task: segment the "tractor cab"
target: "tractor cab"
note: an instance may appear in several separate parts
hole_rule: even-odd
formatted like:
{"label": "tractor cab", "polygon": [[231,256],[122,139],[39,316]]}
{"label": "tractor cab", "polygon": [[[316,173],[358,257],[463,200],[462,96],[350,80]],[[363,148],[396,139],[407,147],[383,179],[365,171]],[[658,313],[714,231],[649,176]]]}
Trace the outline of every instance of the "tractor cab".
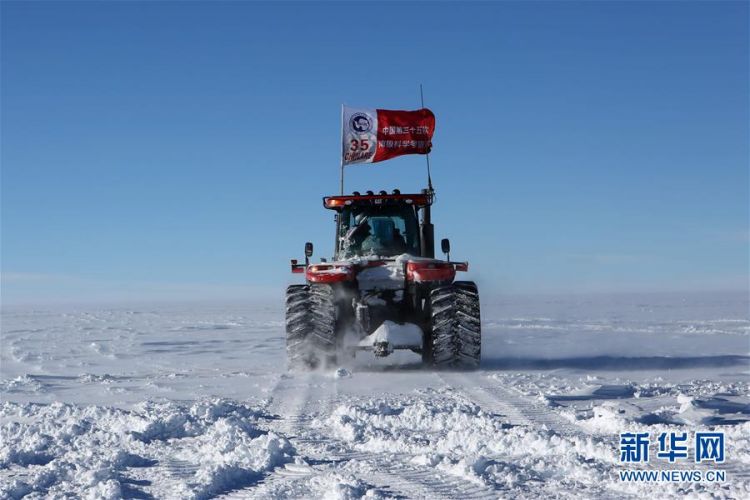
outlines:
{"label": "tractor cab", "polygon": [[[336,227],[335,260],[344,260],[356,257],[393,257],[405,254],[416,256],[433,256],[432,226],[429,222],[429,209],[432,199],[429,193],[413,194],[402,194],[396,189],[390,194],[381,190],[377,195],[370,190],[363,195],[358,192],[348,196],[331,196],[323,199],[324,207],[336,211]],[[421,214],[422,221],[418,220]]]}

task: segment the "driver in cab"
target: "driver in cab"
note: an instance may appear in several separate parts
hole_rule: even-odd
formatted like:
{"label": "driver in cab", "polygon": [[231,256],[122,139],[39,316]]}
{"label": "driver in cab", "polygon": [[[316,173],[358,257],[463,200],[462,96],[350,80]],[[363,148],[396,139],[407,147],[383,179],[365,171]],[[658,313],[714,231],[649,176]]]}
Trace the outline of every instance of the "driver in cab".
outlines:
{"label": "driver in cab", "polygon": [[365,232],[369,233],[363,240],[361,244],[361,249],[363,254],[383,255],[397,255],[406,252],[406,245],[399,231],[395,226],[394,221],[386,218],[374,218],[367,222],[370,226],[371,230]]}

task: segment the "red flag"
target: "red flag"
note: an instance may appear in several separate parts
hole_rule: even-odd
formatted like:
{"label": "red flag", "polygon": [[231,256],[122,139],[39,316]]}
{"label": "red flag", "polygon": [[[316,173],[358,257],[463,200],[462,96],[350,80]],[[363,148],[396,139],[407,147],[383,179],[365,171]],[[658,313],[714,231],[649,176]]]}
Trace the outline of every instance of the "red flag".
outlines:
{"label": "red flag", "polygon": [[435,126],[435,115],[427,108],[414,111],[359,109],[344,107],[342,138],[343,142],[342,159],[344,165],[356,163],[369,163],[381,161],[405,154],[428,154],[431,149],[431,141]]}

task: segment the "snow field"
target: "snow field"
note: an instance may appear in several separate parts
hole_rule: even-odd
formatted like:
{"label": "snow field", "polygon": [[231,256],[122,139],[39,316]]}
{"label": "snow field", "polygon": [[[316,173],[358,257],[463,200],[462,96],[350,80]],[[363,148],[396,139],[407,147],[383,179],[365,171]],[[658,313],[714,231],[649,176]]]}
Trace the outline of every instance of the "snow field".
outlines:
{"label": "snow field", "polygon": [[[359,353],[356,360],[320,373],[286,372],[282,304],[220,304],[3,310],[0,349],[0,498],[341,498],[750,498],[750,325],[746,295],[646,296],[483,299],[483,360],[478,372],[439,372],[423,369],[417,354],[400,351],[383,360]],[[713,465],[659,461],[627,467],[619,462],[619,432],[650,432],[653,444],[659,432],[693,432],[722,430],[726,437],[726,483],[640,483],[620,481],[618,472],[625,469],[711,469]]]}

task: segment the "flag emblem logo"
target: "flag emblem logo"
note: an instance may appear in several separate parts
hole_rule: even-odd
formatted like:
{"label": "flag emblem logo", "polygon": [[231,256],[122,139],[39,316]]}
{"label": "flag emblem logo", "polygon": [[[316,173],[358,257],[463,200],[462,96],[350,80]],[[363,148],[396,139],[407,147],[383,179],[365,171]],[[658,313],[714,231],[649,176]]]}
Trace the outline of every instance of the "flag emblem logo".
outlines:
{"label": "flag emblem logo", "polygon": [[366,114],[362,113],[357,113],[351,116],[350,123],[350,128],[354,131],[361,134],[368,133],[372,128],[372,123],[370,119]]}

